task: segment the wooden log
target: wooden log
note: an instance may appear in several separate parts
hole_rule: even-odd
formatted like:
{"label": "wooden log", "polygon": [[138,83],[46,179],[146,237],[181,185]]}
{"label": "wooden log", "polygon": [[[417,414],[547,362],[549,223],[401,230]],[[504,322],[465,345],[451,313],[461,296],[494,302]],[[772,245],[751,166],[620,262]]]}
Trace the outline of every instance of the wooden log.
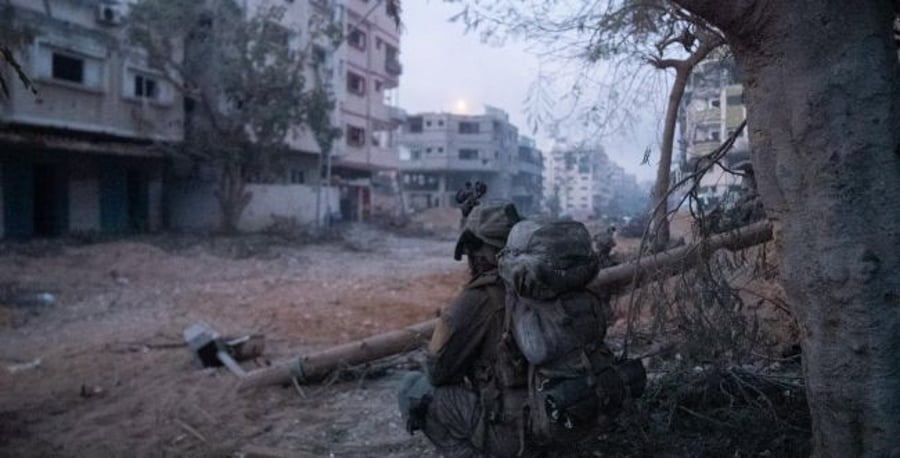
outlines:
{"label": "wooden log", "polygon": [[640,286],[643,282],[686,271],[696,266],[720,249],[727,249],[731,251],[737,251],[772,240],[772,227],[768,221],[760,221],[734,230],[709,237],[697,243],[682,246],[663,252],[644,256],[600,271],[589,287],[593,289],[615,289],[627,286]]}
{"label": "wooden log", "polygon": [[[289,363],[274,366],[252,372],[242,379],[239,390],[244,391],[256,387],[291,383],[295,376],[300,383],[313,383],[319,381],[336,369],[357,365],[418,348],[429,339],[437,322],[436,318],[409,327],[377,335],[361,340],[340,345],[301,357]],[[639,285],[645,281],[670,275],[690,269],[719,249],[739,250],[772,240],[772,230],[769,222],[759,222],[725,233],[710,237],[696,244],[687,245],[601,270],[590,288],[619,288],[632,284]]]}
{"label": "wooden log", "polygon": [[437,323],[437,318],[401,329],[380,334],[364,339],[340,345],[304,356],[287,364],[279,365],[251,372],[243,380],[239,389],[244,390],[252,387],[290,383],[293,376],[301,383],[311,383],[319,381],[336,369],[357,365],[396,354],[415,350],[428,341]]}

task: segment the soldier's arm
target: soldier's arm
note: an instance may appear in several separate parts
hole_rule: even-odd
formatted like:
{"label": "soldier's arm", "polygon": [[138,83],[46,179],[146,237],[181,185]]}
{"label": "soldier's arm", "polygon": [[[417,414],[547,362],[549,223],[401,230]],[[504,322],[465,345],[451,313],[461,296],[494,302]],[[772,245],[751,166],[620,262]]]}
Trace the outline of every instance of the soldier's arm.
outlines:
{"label": "soldier's arm", "polygon": [[459,382],[468,371],[473,360],[480,348],[488,323],[484,315],[487,308],[487,295],[480,291],[467,289],[462,291],[448,306],[443,312],[428,347],[427,368],[431,383],[436,386]]}

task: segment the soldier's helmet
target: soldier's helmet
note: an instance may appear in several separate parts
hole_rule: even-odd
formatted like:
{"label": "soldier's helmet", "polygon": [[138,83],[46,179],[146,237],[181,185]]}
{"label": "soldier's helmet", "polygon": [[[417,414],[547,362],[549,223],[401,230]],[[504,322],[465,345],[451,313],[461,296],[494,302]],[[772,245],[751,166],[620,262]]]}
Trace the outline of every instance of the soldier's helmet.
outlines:
{"label": "soldier's helmet", "polygon": [[504,247],[511,228],[522,219],[513,203],[506,201],[499,200],[482,203],[474,207],[466,219],[465,225],[456,245],[454,259],[460,260],[464,251],[466,244],[474,238],[483,243],[500,249]]}

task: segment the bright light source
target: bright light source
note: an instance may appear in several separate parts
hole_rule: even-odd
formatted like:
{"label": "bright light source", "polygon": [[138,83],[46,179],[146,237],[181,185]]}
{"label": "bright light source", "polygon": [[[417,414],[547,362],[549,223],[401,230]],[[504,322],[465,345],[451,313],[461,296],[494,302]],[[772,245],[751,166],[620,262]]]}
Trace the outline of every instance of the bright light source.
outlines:
{"label": "bright light source", "polygon": [[457,114],[468,114],[468,108],[469,110],[467,99],[460,98],[455,101],[454,107],[454,112]]}

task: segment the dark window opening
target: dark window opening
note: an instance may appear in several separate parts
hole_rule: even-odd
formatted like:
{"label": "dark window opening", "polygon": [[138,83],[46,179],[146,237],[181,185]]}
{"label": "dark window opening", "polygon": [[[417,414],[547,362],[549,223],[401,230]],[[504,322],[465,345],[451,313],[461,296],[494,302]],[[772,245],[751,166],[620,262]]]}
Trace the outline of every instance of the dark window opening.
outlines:
{"label": "dark window opening", "polygon": [[460,149],[458,153],[459,159],[464,160],[478,160],[478,150],[472,149]]}
{"label": "dark window opening", "polygon": [[420,116],[413,116],[408,118],[407,123],[409,132],[414,133],[421,133],[423,130],[423,118]]}
{"label": "dark window opening", "polygon": [[347,144],[351,146],[365,146],[365,129],[353,126],[347,126]]}
{"label": "dark window opening", "polygon": [[155,79],[149,78],[142,75],[136,75],[134,78],[134,95],[137,97],[152,99],[156,99],[158,95],[157,82]]}
{"label": "dark window opening", "polygon": [[347,40],[350,45],[358,49],[363,50],[366,48],[366,34],[362,31],[357,28],[353,28],[348,34]]}
{"label": "dark window opening", "polygon": [[355,94],[360,96],[365,95],[365,79],[361,76],[357,74],[352,72],[348,72],[347,81],[347,88],[348,92]]}
{"label": "dark window opening", "polygon": [[84,60],[60,54],[53,53],[52,58],[52,78],[79,83],[84,83]]}
{"label": "dark window opening", "polygon": [[480,129],[479,123],[475,122],[460,122],[458,132],[462,134],[475,134],[479,133]]}

